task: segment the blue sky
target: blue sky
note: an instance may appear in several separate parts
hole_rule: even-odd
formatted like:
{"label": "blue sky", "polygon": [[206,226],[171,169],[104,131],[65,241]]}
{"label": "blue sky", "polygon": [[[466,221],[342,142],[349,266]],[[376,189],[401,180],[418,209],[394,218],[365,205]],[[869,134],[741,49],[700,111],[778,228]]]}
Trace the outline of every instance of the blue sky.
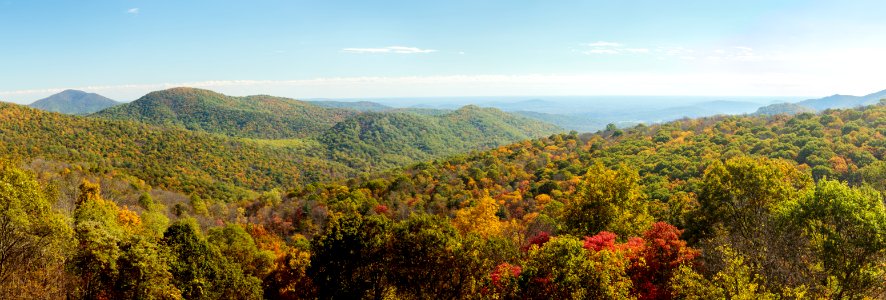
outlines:
{"label": "blue sky", "polygon": [[886,69],[886,20],[881,14],[886,8],[882,1],[344,1],[161,1],[78,1],[0,0],[0,100],[26,103],[66,88],[84,89],[122,100],[132,100],[149,91],[182,85],[208,88],[236,95],[263,93],[300,98],[338,98],[432,96],[624,95],[789,96],[795,95],[864,94],[886,88],[879,74]]}

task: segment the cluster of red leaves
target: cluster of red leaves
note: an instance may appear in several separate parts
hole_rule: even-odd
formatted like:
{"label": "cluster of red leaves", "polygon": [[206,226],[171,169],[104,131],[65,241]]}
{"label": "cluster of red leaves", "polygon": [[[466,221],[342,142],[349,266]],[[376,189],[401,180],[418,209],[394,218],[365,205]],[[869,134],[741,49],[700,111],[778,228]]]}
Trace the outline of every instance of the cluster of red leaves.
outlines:
{"label": "cluster of red leaves", "polygon": [[517,265],[512,265],[508,263],[500,263],[490,275],[490,278],[493,284],[498,288],[502,288],[502,279],[513,278],[519,277],[522,271],[521,267]]}
{"label": "cluster of red leaves", "polygon": [[629,259],[630,263],[627,271],[632,280],[634,292],[640,299],[671,299],[671,294],[667,288],[667,284],[671,277],[674,270],[678,268],[681,264],[690,263],[699,255],[698,251],[686,246],[686,242],[679,239],[683,231],[665,222],[657,222],[648,230],[644,234],[642,238],[638,237],[629,238],[626,243],[616,243],[616,234],[609,232],[601,232],[596,235],[584,238],[584,247],[590,251],[596,252],[605,250],[622,253]]}
{"label": "cluster of red leaves", "polygon": [[594,236],[584,238],[584,248],[590,251],[597,252],[604,250],[615,252],[635,253],[642,252],[645,246],[645,242],[642,238],[636,237],[630,237],[626,243],[616,243],[617,235],[611,232],[603,231]]}
{"label": "cluster of red leaves", "polygon": [[527,244],[520,248],[523,252],[527,251],[534,245],[540,247],[542,246],[549,241],[551,237],[549,233],[547,232],[542,231],[527,240]]}
{"label": "cluster of red leaves", "polygon": [[376,205],[373,210],[374,210],[375,213],[381,215],[387,215],[389,211],[389,207],[387,205],[379,204],[380,205]]}
{"label": "cluster of red leaves", "polygon": [[643,234],[647,245],[645,250],[639,254],[644,264],[634,263],[628,271],[631,275],[635,290],[640,299],[670,299],[671,292],[667,290],[667,284],[674,272],[680,265],[690,263],[700,254],[698,250],[687,247],[686,241],[679,239],[682,232],[674,226],[663,222],[658,222]]}
{"label": "cluster of red leaves", "polygon": [[602,231],[596,235],[589,237],[585,237],[584,244],[584,248],[590,250],[597,252],[597,251],[608,250],[612,251],[615,250],[615,242],[617,235],[613,233],[605,231]]}
{"label": "cluster of red leaves", "polygon": [[505,293],[510,290],[513,291],[515,288],[516,282],[522,272],[522,268],[518,265],[514,265],[507,263],[501,263],[495,267],[495,268],[489,275],[491,285],[486,285],[481,289],[481,293],[485,295],[492,293]]}

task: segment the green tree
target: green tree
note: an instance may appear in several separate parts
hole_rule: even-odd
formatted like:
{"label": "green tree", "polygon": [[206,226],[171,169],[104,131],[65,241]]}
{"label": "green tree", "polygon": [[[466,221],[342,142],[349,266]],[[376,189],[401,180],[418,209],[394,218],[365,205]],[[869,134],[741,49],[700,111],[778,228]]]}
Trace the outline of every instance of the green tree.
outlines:
{"label": "green tree", "polygon": [[747,239],[753,239],[752,233],[758,232],[758,228],[763,224],[779,204],[799,196],[800,190],[809,187],[812,183],[809,176],[799,171],[787,161],[762,159],[749,157],[740,157],[728,160],[724,163],[716,162],[706,170],[698,197],[700,207],[695,215],[693,233],[699,237],[710,236],[716,228],[720,227],[730,232],[742,235]]}
{"label": "green tree", "polygon": [[630,277],[626,274],[627,258],[617,252],[608,250],[594,251],[589,251],[584,248],[583,242],[572,236],[564,235],[552,239],[539,248],[534,247],[530,249],[520,276],[521,292],[526,296],[533,299],[631,299],[630,291],[632,285]]}
{"label": "green tree", "polygon": [[170,263],[170,270],[173,276],[173,282],[182,292],[182,296],[187,299],[260,299],[262,294],[260,279],[244,274],[240,266],[227,260],[218,249],[208,242],[200,235],[198,226],[191,220],[184,220],[171,225],[164,234],[163,244],[169,248],[173,258]]}
{"label": "green tree", "polygon": [[364,217],[354,211],[340,215],[333,216],[324,233],[314,238],[311,246],[313,253],[310,266],[307,270],[309,276],[313,278],[318,290],[318,296],[323,299],[332,298],[345,298],[356,295],[370,295],[378,300],[385,293],[387,273],[389,266],[386,248],[390,232],[390,220],[378,216]]}
{"label": "green tree", "polygon": [[[0,297],[25,297],[33,291],[19,289],[27,287],[51,289],[50,285],[59,283],[43,277],[60,268],[71,246],[72,232],[64,215],[55,211],[49,198],[32,175],[0,160]],[[33,285],[43,280],[44,284]]]}
{"label": "green tree", "polygon": [[[421,299],[437,298],[454,299],[462,297],[472,280],[470,272],[461,272],[464,267],[463,263],[471,261],[461,259],[463,246],[460,242],[458,233],[448,220],[437,216],[424,214],[413,214],[407,219],[396,224],[393,228],[393,232],[390,244],[390,261],[391,279],[401,297]],[[439,270],[449,270],[444,273]]]}
{"label": "green tree", "polygon": [[[672,295],[674,299],[700,300],[705,299],[730,299],[741,300],[764,299],[778,299],[777,295],[766,290],[765,279],[752,269],[746,262],[746,258],[727,247],[721,247],[715,250],[721,252],[725,258],[725,266],[709,280],[695,270],[689,265],[682,265],[678,268],[669,282]],[[803,294],[795,295],[797,299],[803,299]],[[795,299],[793,296],[787,299]]]}
{"label": "green tree", "polygon": [[886,161],[878,161],[873,163],[858,170],[862,182],[869,185],[882,193],[886,193]]}
{"label": "green tree", "polygon": [[69,263],[74,273],[78,275],[80,281],[78,293],[88,299],[113,297],[116,291],[113,287],[118,271],[117,261],[122,254],[120,246],[124,237],[124,229],[117,221],[118,213],[116,203],[104,200],[101,196],[100,185],[84,180],[80,185],[80,192],[77,199],[77,206],[74,212],[74,227],[79,245],[75,254]]}
{"label": "green tree", "polygon": [[115,298],[124,299],[181,299],[180,290],[172,284],[172,276],[167,267],[170,261],[169,255],[158,244],[154,234],[144,235],[145,230],[134,213],[125,209],[119,209],[115,203],[102,198],[99,184],[84,181],[80,186],[77,208],[74,213],[74,224],[79,247],[69,264],[72,271],[80,280],[78,287],[73,293],[87,299]]}
{"label": "green tree", "polygon": [[208,235],[208,241],[215,245],[226,258],[240,264],[245,272],[259,278],[263,278],[274,268],[274,253],[267,250],[259,250],[252,237],[244,230],[242,226],[238,224],[228,224],[226,226],[209,230]]}
{"label": "green tree", "polygon": [[172,284],[172,275],[167,268],[170,258],[163,248],[151,239],[134,236],[120,247],[121,253],[117,261],[118,275],[114,284],[115,298],[124,299],[181,299],[181,293],[177,287]]}
{"label": "green tree", "polygon": [[637,171],[624,165],[620,166],[618,170],[609,170],[598,160],[587,172],[577,197],[573,199],[566,205],[563,215],[563,220],[568,232],[578,236],[587,235],[592,235],[604,230],[613,232],[620,236],[626,237],[640,235],[652,222],[652,218],[648,213],[644,194],[639,183],[640,178]]}
{"label": "green tree", "polygon": [[815,255],[823,265],[828,280],[835,283],[833,297],[837,299],[857,299],[885,292],[886,282],[886,211],[881,194],[870,188],[851,188],[837,181],[823,180],[817,184],[814,191],[808,194],[790,208],[793,219],[800,224],[804,233],[809,239]]}
{"label": "green tree", "polygon": [[770,280],[767,284],[774,286],[798,287],[811,279],[801,253],[803,242],[796,232],[778,223],[775,213],[782,205],[800,196],[803,190],[811,186],[812,182],[808,174],[800,171],[789,162],[748,157],[736,157],[723,163],[715,162],[705,173],[698,198],[700,207],[692,213],[690,225],[690,240],[700,241],[708,265],[716,272],[728,266],[730,258],[720,255],[726,252],[715,250],[722,246],[727,246],[739,255],[745,257],[751,271]]}

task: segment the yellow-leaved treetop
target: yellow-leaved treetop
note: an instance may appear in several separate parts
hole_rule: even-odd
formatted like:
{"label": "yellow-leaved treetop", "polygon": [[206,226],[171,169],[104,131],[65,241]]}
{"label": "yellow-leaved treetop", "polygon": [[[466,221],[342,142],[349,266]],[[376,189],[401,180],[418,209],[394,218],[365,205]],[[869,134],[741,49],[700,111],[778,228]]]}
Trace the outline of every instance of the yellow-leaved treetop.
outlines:
{"label": "yellow-leaved treetop", "polygon": [[457,211],[455,217],[452,222],[458,230],[465,234],[470,233],[474,233],[484,237],[487,237],[501,233],[503,226],[502,222],[496,214],[499,210],[499,204],[487,194],[476,200],[476,204],[474,206],[463,208]]}

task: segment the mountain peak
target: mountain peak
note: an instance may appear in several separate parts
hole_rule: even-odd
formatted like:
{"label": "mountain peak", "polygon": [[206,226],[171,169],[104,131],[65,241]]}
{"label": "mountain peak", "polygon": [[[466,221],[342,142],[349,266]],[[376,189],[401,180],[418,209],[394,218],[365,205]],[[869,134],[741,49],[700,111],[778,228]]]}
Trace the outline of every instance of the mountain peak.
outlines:
{"label": "mountain peak", "polygon": [[152,92],[130,103],[100,112],[96,115],[104,118],[132,120],[161,125],[177,125],[188,129],[222,134],[232,136],[256,138],[300,138],[317,135],[322,131],[356,112],[348,110],[321,107],[292,99],[262,95],[258,96],[236,97],[226,95],[209,90],[187,87],[178,87]]}
{"label": "mountain peak", "polygon": [[90,94],[84,91],[72,89],[67,89],[60,92],[56,94],[67,95],[86,94]]}
{"label": "mountain peak", "polygon": [[89,93],[78,90],[68,89],[43,99],[37,100],[28,106],[47,111],[69,114],[82,115],[93,113],[104,109],[110,107],[120,104],[120,103],[100,95],[93,93]]}
{"label": "mountain peak", "polygon": [[214,91],[209,90],[190,87],[174,87],[163,90],[155,91],[149,93],[141,98],[151,98],[148,96],[165,95],[180,95],[184,96],[191,95],[210,95],[222,97],[226,96],[222,94]]}

